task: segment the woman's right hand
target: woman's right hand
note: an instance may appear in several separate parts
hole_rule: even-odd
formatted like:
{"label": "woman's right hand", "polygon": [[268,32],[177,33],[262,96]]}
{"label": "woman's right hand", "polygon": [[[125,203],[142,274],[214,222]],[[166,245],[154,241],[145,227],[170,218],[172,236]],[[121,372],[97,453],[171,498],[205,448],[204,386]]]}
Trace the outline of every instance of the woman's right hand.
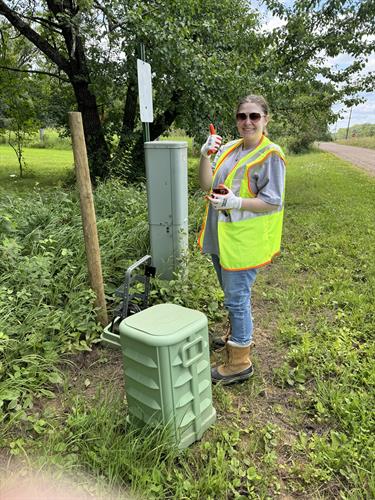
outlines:
{"label": "woman's right hand", "polygon": [[204,145],[202,146],[201,151],[201,155],[207,159],[209,159],[210,155],[211,155],[217,152],[220,146],[222,141],[222,137],[216,134],[211,134],[213,135],[209,135]]}

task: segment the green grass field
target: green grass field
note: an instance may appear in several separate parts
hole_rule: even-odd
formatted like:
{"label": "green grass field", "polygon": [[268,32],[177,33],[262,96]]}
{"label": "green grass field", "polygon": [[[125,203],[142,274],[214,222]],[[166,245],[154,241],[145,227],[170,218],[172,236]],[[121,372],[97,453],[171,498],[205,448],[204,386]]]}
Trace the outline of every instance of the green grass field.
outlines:
{"label": "green grass field", "polygon": [[10,190],[23,191],[32,188],[37,182],[39,186],[47,187],[61,184],[69,172],[73,171],[73,154],[71,150],[39,149],[29,148],[25,148],[24,155],[26,166],[24,177],[20,179],[18,161],[16,155],[11,147],[7,145],[0,145],[0,185]]}
{"label": "green grass field", "polygon": [[[46,148],[48,149],[71,150],[71,141],[70,137],[64,137],[60,135],[58,130],[53,128],[45,128],[42,140],[40,136],[40,131],[37,130],[27,136],[26,139],[25,146],[33,148],[42,149]],[[0,144],[8,144],[9,137],[9,133],[11,140],[14,140],[14,132],[4,131],[0,138]]]}
{"label": "green grass field", "polygon": [[[74,192],[60,189],[59,182],[70,168],[71,156],[43,157],[51,151],[35,151],[35,177],[19,191],[19,185],[10,180],[9,159],[0,166],[0,334],[0,469],[8,478],[32,468],[71,476],[92,493],[107,487],[114,489],[122,500],[128,492],[141,498],[211,499],[262,498],[366,499],[375,497],[374,449],[374,302],[375,274],[374,243],[375,180],[328,153],[317,152],[293,156],[288,161],[285,221],[281,256],[269,267],[259,273],[253,294],[255,325],[254,378],[239,386],[214,388],[213,395],[218,421],[197,444],[180,453],[169,446],[166,437],[156,431],[140,433],[126,423],[121,354],[96,345],[101,330],[95,323],[92,292],[88,289],[79,206]],[[95,200],[108,307],[112,307],[113,291],[122,280],[125,267],[149,251],[145,189],[111,181],[96,188]],[[168,283],[154,280],[151,303],[173,302],[206,312],[211,329],[219,333],[223,330],[223,298],[209,261],[196,250],[195,241],[204,208],[203,194],[195,186],[197,159],[189,158],[189,229],[191,241],[189,271]]]}

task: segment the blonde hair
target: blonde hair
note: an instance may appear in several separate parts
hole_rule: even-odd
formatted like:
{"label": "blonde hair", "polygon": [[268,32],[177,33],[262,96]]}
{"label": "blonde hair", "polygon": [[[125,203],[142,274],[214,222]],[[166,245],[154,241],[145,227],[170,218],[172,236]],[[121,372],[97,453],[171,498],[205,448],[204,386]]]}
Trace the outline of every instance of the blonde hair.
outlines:
{"label": "blonde hair", "polygon": [[[265,98],[261,95],[251,95],[251,94],[241,98],[238,100],[238,104],[236,110],[236,115],[239,111],[239,107],[240,108],[242,104],[248,103],[252,103],[258,105],[266,116],[269,117],[269,106]],[[268,133],[266,127],[265,127],[263,131],[264,135],[268,135]]]}

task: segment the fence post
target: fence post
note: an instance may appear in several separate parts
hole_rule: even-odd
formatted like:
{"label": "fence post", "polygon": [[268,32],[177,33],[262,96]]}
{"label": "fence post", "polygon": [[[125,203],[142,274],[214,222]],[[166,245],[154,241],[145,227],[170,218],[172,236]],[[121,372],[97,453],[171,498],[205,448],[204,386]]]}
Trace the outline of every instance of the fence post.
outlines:
{"label": "fence post", "polygon": [[103,282],[101,262],[99,244],[91,183],[89,171],[86,147],[81,112],[68,112],[72,140],[77,183],[79,192],[81,212],[88,270],[90,285],[96,294],[97,320],[104,326],[108,324],[108,320]]}

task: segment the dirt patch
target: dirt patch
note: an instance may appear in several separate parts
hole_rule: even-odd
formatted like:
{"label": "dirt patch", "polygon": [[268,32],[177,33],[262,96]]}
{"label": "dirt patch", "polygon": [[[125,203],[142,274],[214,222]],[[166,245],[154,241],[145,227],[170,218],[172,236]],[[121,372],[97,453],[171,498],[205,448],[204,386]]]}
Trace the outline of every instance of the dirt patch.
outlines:
{"label": "dirt patch", "polygon": [[[254,327],[254,347],[252,351],[252,358],[255,374],[253,380],[236,386],[229,386],[225,389],[230,391],[234,397],[233,406],[248,410],[241,415],[245,424],[255,423],[261,425],[274,424],[282,429],[283,438],[289,445],[294,441],[300,430],[301,418],[293,402],[301,396],[295,389],[276,386],[274,371],[283,364],[283,356],[276,344],[272,331]],[[290,422],[290,413],[295,412],[294,419],[299,421],[297,427]],[[218,355],[215,360],[220,361],[223,355]]]}
{"label": "dirt patch", "polygon": [[120,392],[124,393],[124,385],[122,355],[120,350],[106,348],[101,346],[94,346],[91,351],[65,357],[59,367],[64,374],[65,384],[56,386],[54,399],[39,399],[34,401],[33,412],[37,412],[42,413],[44,409],[49,409],[58,414],[69,413],[71,408],[72,400],[75,396],[83,397],[87,400],[95,400],[99,390],[117,387]]}
{"label": "dirt patch", "polygon": [[93,348],[91,352],[85,352],[71,358],[67,373],[71,390],[75,393],[80,394],[84,393],[89,397],[94,395],[100,385],[118,385],[120,389],[124,387],[123,376],[122,354],[120,349],[114,349],[98,346]]}

